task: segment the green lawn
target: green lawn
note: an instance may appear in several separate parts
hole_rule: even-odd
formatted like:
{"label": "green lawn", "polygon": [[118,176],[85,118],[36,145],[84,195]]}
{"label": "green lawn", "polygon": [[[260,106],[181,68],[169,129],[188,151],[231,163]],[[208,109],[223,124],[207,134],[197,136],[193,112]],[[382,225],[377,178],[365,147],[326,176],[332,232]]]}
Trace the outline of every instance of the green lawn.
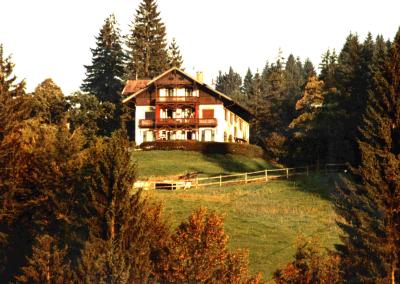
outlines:
{"label": "green lawn", "polygon": [[262,158],[251,158],[239,155],[233,155],[229,154],[225,155],[219,154],[203,154],[198,152],[184,151],[138,151],[133,154],[138,166],[139,177],[161,176],[178,175],[190,172],[198,172],[200,176],[209,176],[234,173],[256,171],[272,167]]}
{"label": "green lawn", "polygon": [[[335,215],[329,197],[328,189],[331,183],[327,177],[313,176],[293,180],[271,181],[266,184],[252,184],[237,186],[181,191],[147,191],[148,195],[163,202],[167,217],[174,227],[185,218],[195,209],[202,206],[225,214],[225,228],[230,238],[230,248],[247,248],[250,252],[250,267],[253,272],[263,272],[263,280],[269,280],[275,270],[292,260],[296,244],[301,237],[317,237],[324,246],[332,248],[334,243],[338,242],[339,230],[335,223]],[[214,173],[217,169],[210,164],[205,171]],[[185,168],[181,165],[176,165],[180,171]]]}

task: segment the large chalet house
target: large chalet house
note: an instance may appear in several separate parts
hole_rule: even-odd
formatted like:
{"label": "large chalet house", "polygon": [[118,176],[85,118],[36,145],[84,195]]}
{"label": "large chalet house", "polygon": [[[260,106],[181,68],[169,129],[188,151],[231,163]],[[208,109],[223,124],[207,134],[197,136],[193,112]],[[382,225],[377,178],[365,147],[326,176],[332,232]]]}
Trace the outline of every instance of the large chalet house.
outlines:
{"label": "large chalet house", "polygon": [[123,104],[135,105],[135,141],[137,145],[147,141],[166,140],[188,140],[207,141],[249,143],[249,122],[252,117],[250,112],[235,102],[231,98],[203,83],[202,73],[198,72],[195,79],[178,68],[172,68],[152,80],[128,80],[123,90]]}

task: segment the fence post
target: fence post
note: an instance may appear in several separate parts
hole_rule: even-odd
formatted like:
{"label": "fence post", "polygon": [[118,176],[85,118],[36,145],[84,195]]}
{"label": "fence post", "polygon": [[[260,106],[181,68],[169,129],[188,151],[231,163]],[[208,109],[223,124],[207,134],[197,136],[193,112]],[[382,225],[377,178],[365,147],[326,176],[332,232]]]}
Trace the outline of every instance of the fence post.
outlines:
{"label": "fence post", "polygon": [[220,187],[222,187],[222,177],[221,173],[219,179]]}
{"label": "fence post", "polygon": [[245,174],[245,182],[247,185],[247,171]]}
{"label": "fence post", "polygon": [[307,165],[306,170],[306,175],[309,176],[309,167]]}
{"label": "fence post", "polygon": [[268,182],[268,170],[265,170],[265,181]]}
{"label": "fence post", "polygon": [[196,190],[198,187],[198,177],[196,177]]}
{"label": "fence post", "polygon": [[290,169],[286,168],[286,176],[288,180],[289,178],[289,170]]}

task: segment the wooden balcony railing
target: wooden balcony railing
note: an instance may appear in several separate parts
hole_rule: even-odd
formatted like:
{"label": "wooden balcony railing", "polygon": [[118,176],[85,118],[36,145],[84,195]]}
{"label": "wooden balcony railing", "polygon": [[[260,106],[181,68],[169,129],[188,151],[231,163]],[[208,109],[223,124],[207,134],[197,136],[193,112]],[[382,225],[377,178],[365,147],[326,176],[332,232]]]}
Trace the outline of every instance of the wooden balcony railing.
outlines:
{"label": "wooden balcony railing", "polygon": [[154,128],[155,122],[154,120],[150,119],[140,119],[139,122],[139,127],[142,128]]}
{"label": "wooden balcony railing", "polygon": [[172,127],[175,126],[181,126],[186,125],[202,127],[216,127],[217,125],[217,119],[213,118],[168,118],[164,119],[160,119],[156,121],[155,120],[145,119],[140,119],[139,122],[139,127],[142,128],[154,128],[155,126],[159,127],[168,126]]}
{"label": "wooden balcony railing", "polygon": [[215,118],[200,118],[199,120],[198,118],[198,123],[199,127],[216,127],[217,125],[217,119]]}
{"label": "wooden balcony railing", "polygon": [[156,102],[159,103],[194,103],[198,102],[199,97],[195,96],[160,96],[156,97]]}

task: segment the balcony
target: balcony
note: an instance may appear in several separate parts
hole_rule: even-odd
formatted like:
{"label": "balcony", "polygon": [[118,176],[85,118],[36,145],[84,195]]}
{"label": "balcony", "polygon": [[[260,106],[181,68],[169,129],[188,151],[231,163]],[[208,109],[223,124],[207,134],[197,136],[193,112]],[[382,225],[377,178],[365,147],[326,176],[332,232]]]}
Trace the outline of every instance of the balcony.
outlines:
{"label": "balcony", "polygon": [[213,118],[202,118],[198,119],[194,118],[167,118],[165,119],[160,119],[156,122],[155,120],[145,119],[140,119],[139,122],[139,127],[142,128],[154,128],[156,124],[157,126],[158,127],[175,127],[184,126],[207,127],[216,127],[217,125],[217,119]]}
{"label": "balcony", "polygon": [[165,96],[161,97],[159,96],[157,97],[156,98],[156,103],[194,103],[198,102],[199,97],[195,96]]}
{"label": "balcony", "polygon": [[217,125],[217,119],[215,118],[202,118],[198,119],[198,126],[201,127],[216,127]]}
{"label": "balcony", "polygon": [[154,128],[155,121],[151,119],[140,119],[139,122],[139,127],[142,128]]}

